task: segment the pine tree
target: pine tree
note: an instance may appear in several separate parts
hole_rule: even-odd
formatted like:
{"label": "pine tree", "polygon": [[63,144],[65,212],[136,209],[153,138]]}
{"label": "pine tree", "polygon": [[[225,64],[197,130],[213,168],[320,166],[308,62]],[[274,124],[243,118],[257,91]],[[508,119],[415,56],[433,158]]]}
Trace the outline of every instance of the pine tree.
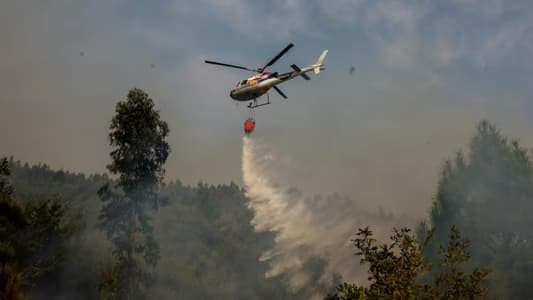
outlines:
{"label": "pine tree", "polygon": [[527,149],[520,145],[519,141],[508,138],[491,122],[484,120],[478,123],[475,134],[471,138],[468,151],[457,153],[453,158],[446,161],[441,172],[437,191],[429,219],[429,226],[435,228],[435,245],[429,247],[426,255],[435,262],[439,251],[437,244],[444,244],[448,238],[448,232],[454,224],[471,240],[470,247],[475,255],[471,259],[471,263],[487,265],[494,271],[491,277],[492,296],[507,299],[520,299],[531,298],[530,279],[533,274],[533,235],[531,231],[531,212],[533,207],[533,159]]}

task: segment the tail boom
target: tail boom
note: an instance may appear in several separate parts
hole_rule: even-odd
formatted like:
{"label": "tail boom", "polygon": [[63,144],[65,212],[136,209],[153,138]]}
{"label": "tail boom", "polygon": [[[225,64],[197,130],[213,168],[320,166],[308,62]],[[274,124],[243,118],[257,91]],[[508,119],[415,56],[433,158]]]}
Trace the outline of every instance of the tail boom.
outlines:
{"label": "tail boom", "polygon": [[297,65],[293,64],[292,63],[291,68],[293,68],[295,72],[296,72],[302,77],[306,80],[310,80],[310,77],[301,70]]}

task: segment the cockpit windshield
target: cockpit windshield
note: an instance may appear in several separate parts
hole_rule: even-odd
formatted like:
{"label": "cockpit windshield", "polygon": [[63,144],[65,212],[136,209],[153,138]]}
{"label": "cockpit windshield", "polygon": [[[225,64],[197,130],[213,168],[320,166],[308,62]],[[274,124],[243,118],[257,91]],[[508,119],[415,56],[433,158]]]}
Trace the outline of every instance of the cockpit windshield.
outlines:
{"label": "cockpit windshield", "polygon": [[236,86],[238,87],[239,86],[245,85],[247,82],[247,80],[241,80],[243,81],[239,81]]}

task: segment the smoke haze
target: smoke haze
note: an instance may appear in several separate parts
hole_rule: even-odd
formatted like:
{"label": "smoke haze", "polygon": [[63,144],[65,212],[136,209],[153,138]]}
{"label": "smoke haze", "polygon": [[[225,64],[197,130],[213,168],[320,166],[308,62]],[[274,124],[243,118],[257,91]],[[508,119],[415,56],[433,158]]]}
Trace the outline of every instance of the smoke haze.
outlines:
{"label": "smoke haze", "polygon": [[[375,208],[375,204],[415,216],[423,216],[428,210],[442,159],[466,143],[474,122],[482,118],[490,119],[531,143],[530,130],[533,121],[531,38],[533,2],[529,0],[501,1],[416,1],[406,0],[356,1],[334,0],[324,5],[323,1],[279,0],[269,3],[234,0],[173,0],[156,2],[114,0],[74,1],[0,1],[0,90],[0,128],[5,128],[0,155],[11,155],[28,162],[45,162],[53,167],[88,173],[103,173],[108,160],[107,128],[115,104],[134,86],[147,90],[170,127],[169,141],[173,149],[167,165],[167,179],[193,184],[201,180],[215,184],[240,179],[240,126],[244,117],[229,99],[227,90],[250,74],[203,64],[204,58],[256,67],[262,64],[289,42],[297,45],[270,70],[284,72],[293,63],[304,65],[314,61],[324,47],[330,49],[326,64],[327,70],[309,82],[296,79],[281,87],[290,99],[284,101],[271,94],[274,104],[257,112],[258,133],[275,148],[300,155],[293,156],[295,168],[288,170],[294,184],[309,193],[339,192],[366,202],[368,208]],[[358,68],[352,77],[347,71],[352,63]]]}
{"label": "smoke haze", "polygon": [[[363,277],[350,239],[359,226],[369,226],[379,238],[387,237],[394,226],[415,224],[412,218],[426,217],[437,189],[438,175],[444,159],[468,143],[476,121],[487,118],[532,146],[533,108],[533,0],[470,0],[438,1],[416,0],[276,0],[272,1],[170,0],[152,2],[135,0],[56,0],[32,1],[0,0],[0,129],[0,156],[12,156],[23,161],[48,164],[53,168],[88,174],[105,172],[109,159],[108,127],[116,102],[124,99],[130,87],[143,88],[153,99],[163,119],[169,123],[172,152],[166,164],[166,182],[182,181],[188,192],[175,199],[197,199],[195,186],[199,181],[214,184],[233,182],[246,187],[255,230],[276,235],[275,244],[260,257],[268,264],[267,278],[286,277],[294,290],[319,281],[326,285],[335,273],[355,282]],[[210,294],[188,294],[190,288],[200,292],[215,284],[194,285],[193,268],[181,267],[209,247],[202,244],[204,235],[221,226],[209,223],[196,206],[175,204],[156,218],[164,232],[158,232],[164,259],[160,265],[166,281],[161,298],[209,298]],[[241,125],[250,112],[245,106],[236,107],[227,94],[234,84],[251,74],[204,64],[205,58],[250,67],[261,66],[290,41],[297,45],[269,70],[283,72],[290,70],[290,64],[305,65],[314,61],[323,48],[330,48],[325,71],[308,82],[298,78],[280,87],[290,98],[286,101],[272,93],[273,104],[253,112],[258,124],[253,138],[240,139]],[[218,210],[228,212],[227,201],[214,194],[204,202],[225,202]],[[88,214],[95,220],[100,203],[95,201]],[[308,268],[318,258],[324,261],[323,268]],[[89,239],[93,251],[108,251]],[[353,75],[348,73],[350,65],[357,67]],[[240,277],[234,277],[243,286],[247,283]],[[223,242],[228,233],[220,232]],[[250,260],[257,261],[252,250]],[[216,278],[229,278],[222,273]]]}

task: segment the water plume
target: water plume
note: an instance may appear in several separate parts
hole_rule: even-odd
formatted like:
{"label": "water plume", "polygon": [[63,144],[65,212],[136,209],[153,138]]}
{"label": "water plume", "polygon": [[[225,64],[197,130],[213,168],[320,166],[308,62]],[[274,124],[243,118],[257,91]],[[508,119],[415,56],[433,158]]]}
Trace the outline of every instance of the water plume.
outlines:
{"label": "water plume", "polygon": [[[364,282],[366,269],[360,267],[351,241],[357,228],[370,226],[379,239],[388,236],[393,226],[407,225],[411,221],[406,218],[399,218],[381,211],[375,212],[361,207],[351,199],[338,195],[307,197],[288,185],[274,181],[273,178],[277,178],[274,170],[279,162],[267,147],[249,136],[244,136],[243,141],[242,164],[243,180],[248,200],[248,208],[255,212],[251,223],[256,231],[267,231],[275,233],[275,245],[261,256],[260,260],[268,262],[269,268],[265,275],[266,277],[285,276],[288,285],[294,292],[311,287],[316,291],[317,287],[328,289],[341,278],[353,282]],[[326,262],[319,270],[308,267],[310,262],[318,258]]]}

